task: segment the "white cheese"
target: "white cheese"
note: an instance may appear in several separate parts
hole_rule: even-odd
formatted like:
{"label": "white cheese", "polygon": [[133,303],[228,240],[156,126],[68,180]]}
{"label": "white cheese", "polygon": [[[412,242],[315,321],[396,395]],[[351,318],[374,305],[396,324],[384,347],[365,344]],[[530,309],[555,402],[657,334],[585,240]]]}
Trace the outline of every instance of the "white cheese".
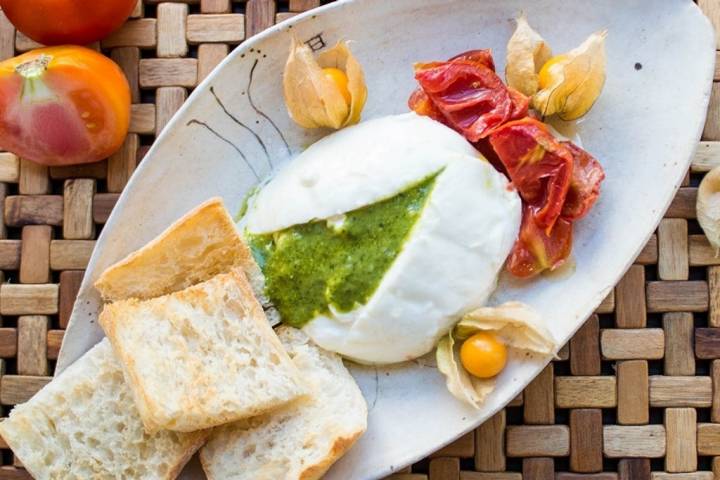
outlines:
{"label": "white cheese", "polygon": [[254,233],[269,233],[316,219],[323,219],[350,211],[394,195],[419,179],[425,178],[441,169],[448,155],[455,153],[477,156],[477,152],[461,135],[431,119],[409,113],[379,118],[349,127],[327,136],[311,146],[280,171],[253,199],[254,211],[250,211],[247,218],[247,228]]}
{"label": "white cheese", "polygon": [[316,317],[303,328],[319,346],[363,363],[394,363],[418,357],[430,351],[436,343],[456,322],[461,314],[484,304],[495,287],[497,276],[518,234],[521,215],[520,199],[504,177],[487,162],[459,134],[436,122],[410,113],[366,122],[329,136],[303,153],[261,191],[248,212],[246,227],[251,233],[267,233],[315,219],[337,221],[336,216],[396,194],[409,185],[441,169],[425,207],[403,248],[367,303],[350,312]]}

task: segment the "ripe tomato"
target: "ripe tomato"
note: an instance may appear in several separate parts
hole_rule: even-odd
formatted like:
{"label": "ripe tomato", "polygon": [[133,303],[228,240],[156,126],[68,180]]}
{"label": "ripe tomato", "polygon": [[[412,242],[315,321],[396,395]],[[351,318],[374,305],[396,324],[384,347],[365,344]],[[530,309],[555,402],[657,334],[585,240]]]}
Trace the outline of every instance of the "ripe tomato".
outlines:
{"label": "ripe tomato", "polygon": [[445,62],[433,62],[415,65],[415,77],[420,87],[419,92],[414,92],[409,101],[410,108],[422,115],[427,115],[444,123],[462,134],[472,143],[486,137],[494,130],[503,124],[511,120],[524,117],[527,113],[529,99],[518,92],[506,87],[495,72],[491,53],[486,50],[474,50],[459,55]]}
{"label": "ripe tomato", "polygon": [[572,250],[572,221],[560,216],[549,231],[538,226],[535,220],[535,215],[531,206],[526,204],[523,209],[523,216],[519,235],[507,261],[506,267],[510,273],[519,278],[529,278],[549,269],[551,271],[561,266],[569,256]]}
{"label": "ripe tomato", "polygon": [[23,33],[34,40],[45,45],[74,44],[85,45],[101,39],[122,25],[132,11],[138,0],[0,0],[0,6],[11,22]]}
{"label": "ripe tomato", "polygon": [[490,135],[490,143],[506,169],[510,178],[525,203],[533,207],[535,221],[538,226],[550,230],[561,214],[572,178],[574,160],[571,151],[553,137],[546,125],[534,119],[527,117],[525,118],[504,124]]}
{"label": "ripe tomato", "polygon": [[38,49],[0,63],[0,147],[27,159],[46,165],[62,165],[95,162],[107,157],[120,147],[129,127],[130,107],[130,89],[124,74],[114,62],[94,51],[83,47],[64,46]]}
{"label": "ripe tomato", "polygon": [[562,212],[562,216],[570,220],[576,220],[586,215],[595,203],[600,193],[600,185],[605,177],[604,171],[600,163],[591,155],[587,152],[571,142],[560,142],[568,147],[574,158],[574,162],[573,175]]}

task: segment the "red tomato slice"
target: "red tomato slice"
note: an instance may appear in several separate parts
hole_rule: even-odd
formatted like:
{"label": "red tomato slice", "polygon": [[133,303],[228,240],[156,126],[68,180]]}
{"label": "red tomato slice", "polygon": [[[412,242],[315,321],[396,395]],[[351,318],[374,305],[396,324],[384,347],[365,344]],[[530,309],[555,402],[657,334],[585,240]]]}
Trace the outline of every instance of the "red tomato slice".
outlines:
{"label": "red tomato slice", "polygon": [[[427,114],[438,121],[438,113],[442,114],[443,122],[461,133],[471,142],[475,142],[489,135],[493,130],[507,121],[527,115],[528,99],[518,92],[508,89],[494,71],[491,57],[489,51],[480,50],[463,53],[447,62],[436,62],[416,65],[415,76],[427,98],[420,101],[421,95],[414,93],[409,103],[411,108],[420,114]],[[430,110],[426,105],[428,100],[435,108]]]}
{"label": "red tomato slice", "polygon": [[453,62],[454,63],[465,63],[488,68],[494,72],[495,68],[494,62],[491,51],[488,49],[480,49],[476,50],[470,50],[457,55],[445,61],[421,62],[416,63],[414,66],[415,71],[432,68]]}
{"label": "red tomato slice", "polygon": [[503,174],[509,178],[509,175],[505,166],[495,151],[490,143],[488,138],[484,138],[477,142],[473,143],[473,145],[493,166],[497,171]]}
{"label": "red tomato slice", "polygon": [[495,66],[491,51],[490,49],[479,49],[477,50],[471,50],[455,56],[448,60],[450,62],[459,60],[471,62],[488,68],[493,71],[495,71]]}
{"label": "red tomato slice", "polygon": [[516,90],[511,87],[507,87],[511,99],[513,104],[513,110],[511,114],[511,119],[520,119],[528,115],[528,110],[529,106],[530,98],[526,96],[520,92]]}
{"label": "red tomato slice", "polygon": [[422,89],[418,88],[411,95],[408,101],[408,105],[410,109],[419,115],[423,116],[427,116],[446,125],[445,119],[443,115],[425,93]]}
{"label": "red tomato slice", "polygon": [[523,217],[519,236],[509,256],[506,267],[511,274],[521,278],[526,278],[534,276],[547,269],[553,270],[562,265],[572,250],[572,222],[561,217],[549,231],[538,226],[531,206],[525,205],[523,209]]}
{"label": "red tomato slice", "polygon": [[496,73],[490,50],[473,50],[458,55],[445,62],[424,63],[415,65],[415,76],[420,86],[408,100],[408,106],[418,114],[428,116],[458,131],[480,151],[500,171],[507,175],[517,189],[523,201],[523,218],[520,233],[507,262],[507,269],[517,277],[529,277],[548,269],[552,270],[561,265],[570,254],[572,246],[572,221],[584,217],[597,200],[604,173],[598,161],[586,152],[570,142],[559,142],[550,132],[547,126],[532,116],[528,110],[529,98],[514,89],[505,86]]}
{"label": "red tomato slice", "polygon": [[573,173],[573,156],[569,148],[556,140],[543,123],[531,118],[506,123],[490,135],[490,143],[506,169],[509,177],[518,190],[524,202],[532,208],[535,222],[540,228],[551,229],[562,212]]}
{"label": "red tomato slice", "polygon": [[576,220],[586,215],[595,203],[600,193],[600,185],[605,177],[604,170],[598,161],[587,152],[571,142],[560,142],[569,149],[574,159],[574,163],[573,174],[561,215],[570,220]]}

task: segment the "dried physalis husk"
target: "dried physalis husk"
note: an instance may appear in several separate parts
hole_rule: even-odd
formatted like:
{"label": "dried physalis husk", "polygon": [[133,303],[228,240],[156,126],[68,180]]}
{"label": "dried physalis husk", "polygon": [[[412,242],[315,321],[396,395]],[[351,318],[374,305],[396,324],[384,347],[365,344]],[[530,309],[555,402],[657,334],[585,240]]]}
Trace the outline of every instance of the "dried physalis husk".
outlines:
{"label": "dried physalis husk", "polygon": [[524,14],[516,20],[517,26],[507,45],[506,65],[505,74],[508,85],[513,88],[528,96],[533,96],[539,89],[538,73],[544,64],[551,58],[552,54],[550,47],[538,33],[530,27]]}
{"label": "dried physalis husk", "polygon": [[552,57],[541,69],[538,77],[540,90],[533,96],[532,106],[544,116],[556,114],[564,120],[574,120],[584,115],[590,109],[601,93],[605,81],[606,57],[604,43],[608,31],[601,31],[591,35],[578,47],[565,54]]}
{"label": "dried physalis husk", "polygon": [[489,331],[498,336],[510,348],[541,354],[555,354],[556,345],[551,335],[542,324],[541,315],[530,307],[520,302],[508,302],[496,307],[481,307],[465,315],[455,327],[456,338],[464,339],[479,331]]}
{"label": "dried physalis husk", "polygon": [[[358,122],[367,97],[367,93],[362,68],[350,51],[345,42],[340,42],[334,47],[324,52],[316,57],[308,46],[293,38],[290,53],[284,71],[283,82],[286,105],[293,120],[305,128],[327,127],[337,129]],[[336,68],[347,76],[347,90],[351,98],[347,99],[340,87],[323,72],[323,68]]]}
{"label": "dried physalis husk", "polygon": [[481,379],[470,375],[460,363],[458,349],[455,344],[452,330],[451,332],[439,341],[436,352],[436,358],[438,369],[446,378],[446,384],[447,388],[452,395],[476,408],[480,408],[486,397],[494,390],[495,384],[495,378]]}
{"label": "dried physalis husk", "polygon": [[714,249],[716,257],[720,251],[720,165],[707,173],[701,182],[698,189],[696,205],[697,217],[698,221],[704,232],[709,242]]}
{"label": "dried physalis husk", "polygon": [[479,332],[489,332],[500,338],[508,348],[536,353],[543,355],[554,355],[557,349],[557,345],[548,331],[542,326],[540,315],[530,307],[519,302],[509,302],[496,307],[483,307],[466,314],[452,331],[440,340],[437,347],[436,358],[439,371],[445,375],[447,388],[453,396],[479,409],[486,397],[495,389],[495,378],[478,378],[469,374],[462,365],[459,359],[459,346],[455,340],[463,340]]}

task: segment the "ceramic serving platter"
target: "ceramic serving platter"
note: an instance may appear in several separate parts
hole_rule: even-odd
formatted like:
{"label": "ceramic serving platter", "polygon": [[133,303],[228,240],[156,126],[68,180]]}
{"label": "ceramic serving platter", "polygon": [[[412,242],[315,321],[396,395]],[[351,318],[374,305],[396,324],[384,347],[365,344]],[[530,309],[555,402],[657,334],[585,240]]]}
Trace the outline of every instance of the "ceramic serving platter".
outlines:
{"label": "ceramic serving platter", "polygon": [[[505,0],[392,0],[340,1],[288,20],[243,43],[199,86],[164,131],[133,176],[103,230],[89,263],[57,366],[63,370],[103,336],[96,319],[102,303],[91,284],[106,267],[146,243],[189,209],[211,196],[221,195],[230,209],[237,212],[247,191],[325,133],[302,130],[290,121],[283,102],[281,76],[292,34],[318,51],[342,39],[352,40],[352,49],[364,67],[369,93],[364,119],[407,111],[406,99],[414,87],[412,63],[424,60],[440,60],[469,49],[492,48],[500,72],[504,67],[505,45],[514,28],[513,20],[522,10],[557,53],[573,48],[593,32],[607,27],[607,80],[603,94],[579,127],[584,146],[602,162],[607,175],[600,198],[591,214],[576,225],[572,267],[563,273],[527,282],[512,282],[503,276],[492,302],[517,298],[541,311],[551,332],[561,344],[567,341],[613,287],[652,233],[682,180],[702,128],[712,80],[715,50],[712,28],[693,2],[682,0],[653,1],[650,9],[647,0],[547,0],[539,1]],[[543,367],[546,360],[514,361],[500,376],[497,389],[481,410],[471,409],[450,396],[431,356],[391,368],[372,368],[349,365],[369,404],[369,429],[362,439],[327,475],[332,479],[365,479],[381,477],[404,466],[470,430],[508,403]],[[203,478],[195,462],[187,468],[183,478]]]}

